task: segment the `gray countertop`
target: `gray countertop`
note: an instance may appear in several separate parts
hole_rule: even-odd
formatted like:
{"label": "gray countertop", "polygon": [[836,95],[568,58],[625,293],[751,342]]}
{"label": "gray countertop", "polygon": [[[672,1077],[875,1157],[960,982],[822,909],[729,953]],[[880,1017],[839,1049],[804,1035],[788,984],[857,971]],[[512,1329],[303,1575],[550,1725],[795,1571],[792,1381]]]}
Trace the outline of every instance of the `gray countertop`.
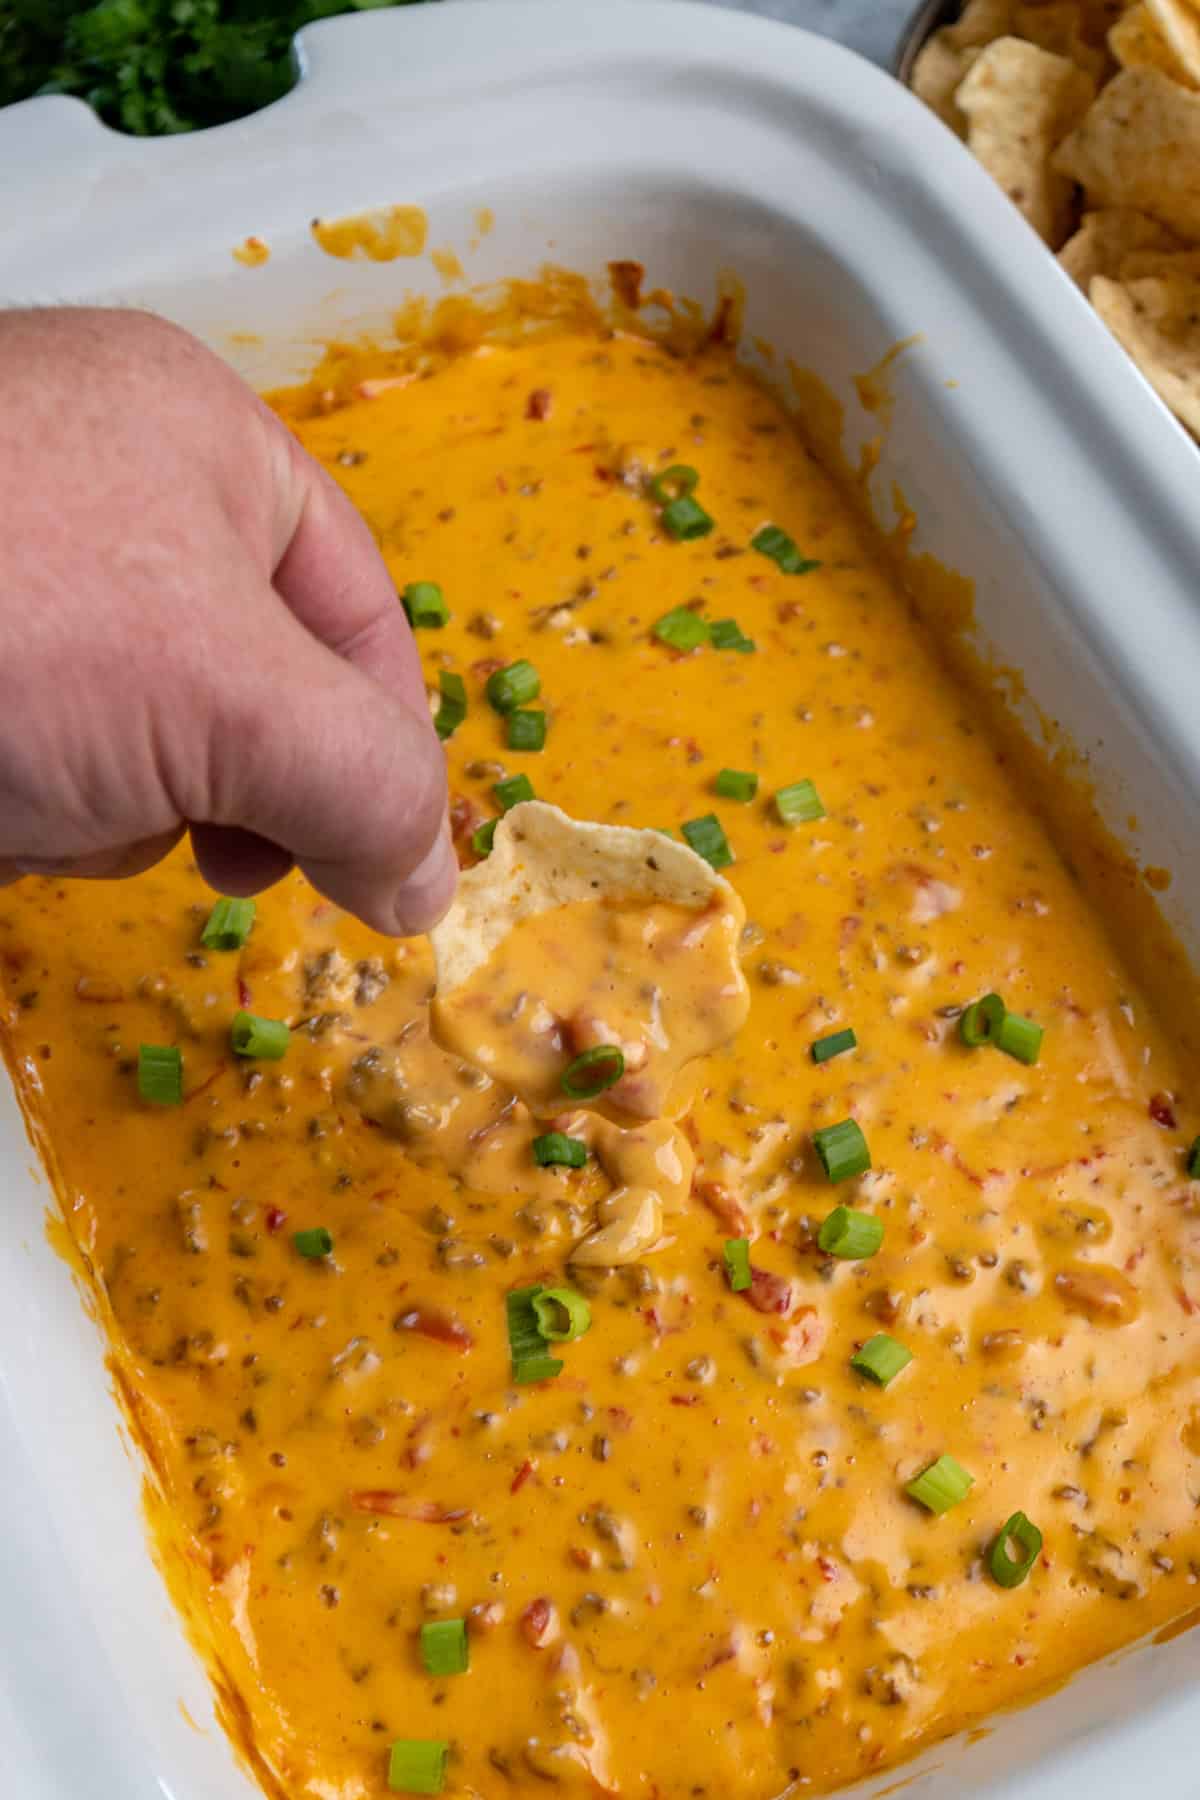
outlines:
{"label": "gray countertop", "polygon": [[731,9],[750,12],[799,25],[839,40],[880,64],[889,65],[904,26],[915,9],[916,0],[712,0]]}

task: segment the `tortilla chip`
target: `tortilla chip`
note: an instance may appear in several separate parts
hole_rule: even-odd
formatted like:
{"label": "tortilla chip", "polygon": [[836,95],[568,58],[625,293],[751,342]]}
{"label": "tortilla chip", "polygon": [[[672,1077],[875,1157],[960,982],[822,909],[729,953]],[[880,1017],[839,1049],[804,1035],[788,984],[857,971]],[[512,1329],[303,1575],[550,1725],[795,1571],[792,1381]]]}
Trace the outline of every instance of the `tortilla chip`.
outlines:
{"label": "tortilla chip", "polygon": [[1146,212],[1189,240],[1200,240],[1200,95],[1183,88],[1154,68],[1123,69],[1103,90],[1092,109],[1054,154],[1053,163],[1059,174],[1081,182],[1092,205],[1130,207]]}
{"label": "tortilla chip", "polygon": [[659,831],[572,820],[558,808],[536,800],[517,804],[498,822],[489,857],[461,875],[452,908],[431,933],[439,994],[453,993],[480,968],[519,921],[573,902],[605,898],[642,898],[702,910],[719,894],[735,902],[734,890],[695,851]]}
{"label": "tortilla chip", "polygon": [[1144,213],[1128,209],[1107,209],[1086,214],[1078,230],[1059,251],[1058,261],[1086,295],[1093,277],[1100,275],[1113,279],[1123,276],[1127,259],[1136,251],[1169,252],[1178,248],[1179,240],[1165,227]]}
{"label": "tortilla chip", "polygon": [[1071,228],[1074,195],[1070,180],[1050,167],[1051,152],[1089,108],[1096,92],[1092,79],[1067,60],[1014,37],[999,39],[980,53],[954,98],[968,119],[967,142],[970,149],[1047,243],[1057,249]]}
{"label": "tortilla chip", "polygon": [[1200,280],[1200,250],[1158,249],[1147,248],[1132,252],[1123,259],[1115,277],[1125,283],[1149,277],[1160,278],[1172,282],[1184,279],[1189,281]]}
{"label": "tortilla chip", "polygon": [[1131,7],[1113,27],[1108,40],[1112,54],[1121,66],[1127,68],[1147,67],[1154,68],[1186,86],[1196,86],[1150,13],[1146,4]]}
{"label": "tortilla chip", "polygon": [[1052,0],[1051,4],[1017,4],[1013,11],[1012,34],[1046,51],[1066,58],[1098,83],[1111,65],[1104,50],[1088,43],[1082,34],[1082,10],[1077,0]]}
{"label": "tortilla chip", "polygon": [[1183,68],[1188,84],[1193,87],[1200,87],[1200,18],[1194,8],[1184,0],[1145,0],[1146,10],[1153,20],[1177,62]]}
{"label": "tortilla chip", "polygon": [[1090,296],[1093,306],[1143,374],[1174,414],[1195,435],[1200,434],[1200,279],[1179,277],[1172,279],[1148,278],[1130,282],[1115,282],[1098,275],[1091,284]]}
{"label": "tortilla chip", "polygon": [[966,120],[954,101],[954,95],[972,64],[981,52],[979,46],[958,50],[943,41],[947,33],[943,30],[933,34],[921,49],[913,68],[911,86],[914,93],[960,137],[965,136]]}
{"label": "tortilla chip", "polygon": [[1112,28],[1130,8],[1131,0],[1080,0],[1082,20],[1082,34],[1089,43],[1100,46],[1104,45]]}
{"label": "tortilla chip", "polygon": [[958,22],[932,33],[916,58],[911,79],[912,91],[961,137],[965,135],[966,120],[953,99],[956,91],[981,50],[1010,30],[1013,0],[969,0]]}

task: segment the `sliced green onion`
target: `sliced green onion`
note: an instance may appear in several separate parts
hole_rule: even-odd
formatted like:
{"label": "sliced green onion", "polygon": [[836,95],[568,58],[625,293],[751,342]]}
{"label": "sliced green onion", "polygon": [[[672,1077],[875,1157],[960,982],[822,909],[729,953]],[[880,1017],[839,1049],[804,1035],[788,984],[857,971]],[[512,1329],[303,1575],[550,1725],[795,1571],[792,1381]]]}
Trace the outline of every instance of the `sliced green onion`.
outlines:
{"label": "sliced green onion", "polygon": [[542,1335],[547,1344],[572,1342],[587,1332],[591,1324],[590,1308],[585,1298],[574,1290],[567,1288],[542,1288],[533,1297],[533,1308]]}
{"label": "sliced green onion", "polygon": [[438,584],[426,581],[420,581],[406,585],[401,597],[405,612],[413,628],[441,628],[449,621],[451,614]]}
{"label": "sliced green onion", "polygon": [[183,1097],[182,1086],[183,1065],[181,1050],[175,1046],[144,1045],[139,1045],[137,1073],[138,1093],[143,1100],[159,1105],[180,1105]]}
{"label": "sliced green onion", "polygon": [[884,1236],[884,1224],[872,1215],[840,1206],[827,1216],[818,1231],[817,1242],[822,1252],[846,1260],[864,1260],[876,1254],[882,1244]]}
{"label": "sliced green onion", "polygon": [[1187,1154],[1186,1165],[1186,1172],[1189,1179],[1195,1180],[1200,1179],[1200,1135],[1193,1140]]}
{"label": "sliced green onion", "polygon": [[756,773],[726,769],[721,769],[714,780],[714,790],[720,796],[745,803],[754,799],[758,786],[758,777]]}
{"label": "sliced green onion", "polygon": [[541,1291],[541,1283],[508,1292],[505,1299],[508,1341],[514,1369],[518,1363],[543,1354],[546,1349],[546,1341],[542,1333],[532,1302]]}
{"label": "sliced green onion", "polygon": [[308,1259],[318,1259],[330,1256],[333,1249],[333,1239],[327,1228],[319,1227],[297,1231],[293,1236],[293,1244],[298,1254]]}
{"label": "sliced green onion", "polygon": [[466,1620],[461,1618],[432,1621],[423,1624],[420,1629],[420,1650],[423,1666],[428,1673],[435,1676],[446,1676],[467,1672],[469,1665],[469,1651]]}
{"label": "sliced green onion", "polygon": [[810,1049],[811,1058],[814,1063],[820,1065],[856,1047],[857,1043],[856,1035],[853,1029],[846,1028],[814,1041]]}
{"label": "sliced green onion", "polygon": [[561,1373],[565,1365],[562,1360],[553,1357],[544,1351],[535,1355],[515,1360],[513,1364],[513,1381],[518,1384],[528,1384],[553,1379]]}
{"label": "sliced green onion", "polygon": [[674,499],[691,494],[697,486],[700,478],[697,470],[689,465],[672,465],[652,479],[649,484],[649,492],[654,500],[664,506]]}
{"label": "sliced green onion", "polygon": [[847,1119],[831,1126],[819,1128],[812,1133],[814,1147],[828,1180],[834,1183],[859,1175],[870,1169],[871,1161],[869,1147],[862,1131],[855,1120]]}
{"label": "sliced green onion", "polygon": [[506,713],[525,705],[540,694],[540,677],[532,662],[522,659],[506,667],[495,671],[489,677],[485,689],[487,698],[497,711]]}
{"label": "sliced green onion", "polygon": [[593,1098],[614,1085],[624,1073],[625,1061],[622,1050],[617,1045],[603,1045],[591,1048],[577,1056],[564,1071],[561,1077],[561,1088],[569,1098],[580,1099]]}
{"label": "sliced green onion", "polygon": [[802,779],[777,791],[774,797],[775,808],[782,823],[789,826],[814,821],[826,816],[826,811],[814,784],[810,779]]}
{"label": "sliced green onion", "polygon": [[950,1454],[944,1454],[907,1484],[904,1492],[932,1512],[941,1515],[965,1499],[975,1479]]}
{"label": "sliced green onion", "polygon": [[461,675],[441,669],[439,675],[440,705],[434,719],[435,729],[439,739],[444,741],[450,738],[466,718],[468,707],[465,683]]}
{"label": "sliced green onion", "polygon": [[804,557],[792,539],[782,529],[772,525],[767,525],[758,531],[751,540],[751,547],[776,563],[782,572],[790,574],[804,574],[820,567],[819,561]]}
{"label": "sliced green onion", "polygon": [[494,836],[499,820],[494,818],[486,821],[474,830],[470,840],[472,850],[481,857],[485,857],[490,854]]}
{"label": "sliced green onion", "polygon": [[223,951],[230,951],[242,948],[246,943],[255,919],[256,905],[254,899],[222,898],[216,902],[202,931],[201,942],[205,948]]}
{"label": "sliced green onion", "polygon": [[584,1141],[559,1132],[551,1132],[536,1137],[532,1143],[532,1151],[535,1163],[541,1166],[562,1166],[577,1168],[584,1166],[588,1158],[588,1146]]}
{"label": "sliced green onion", "polygon": [[971,1048],[977,1048],[994,1042],[1006,1011],[1003,1001],[994,991],[969,1004],[959,1018],[959,1036],[964,1045]]}
{"label": "sliced green onion", "polygon": [[447,1741],[404,1739],[393,1743],[390,1750],[388,1784],[390,1791],[412,1795],[437,1795],[443,1792],[449,1746]]}
{"label": "sliced green onion", "polygon": [[[1022,1584],[1034,1567],[1043,1545],[1043,1533],[1020,1511],[1016,1511],[1007,1521],[993,1542],[988,1553],[989,1567],[994,1580],[1003,1588],[1014,1588]],[[1010,1541],[1016,1544],[1023,1553],[1019,1558],[1011,1557],[1009,1550]]]}
{"label": "sliced green onion", "polygon": [[718,870],[733,863],[734,857],[719,821],[714,813],[682,823],[681,828],[682,835],[691,848],[714,868]]}
{"label": "sliced green onion", "polygon": [[662,509],[660,520],[669,535],[679,541],[690,541],[706,535],[714,528],[714,520],[697,501],[689,495],[683,495],[671,501]]}
{"label": "sliced green onion", "polygon": [[545,711],[515,709],[507,713],[507,748],[515,750],[540,752],[546,742],[547,720]]}
{"label": "sliced green onion", "polygon": [[234,1050],[239,1056],[276,1060],[284,1056],[289,1046],[290,1030],[286,1022],[262,1018],[245,1011],[238,1011],[234,1016],[231,1029],[231,1042]]}
{"label": "sliced green onion", "polygon": [[736,620],[726,619],[713,622],[710,628],[710,637],[713,648],[717,650],[732,650],[744,654],[756,651],[756,643],[743,633]]}
{"label": "sliced green onion", "polygon": [[750,1261],[750,1249],[748,1237],[725,1240],[723,1252],[730,1289],[737,1292],[749,1289],[752,1284],[752,1277]]}
{"label": "sliced green onion", "polygon": [[502,780],[493,785],[492,792],[495,799],[505,813],[518,804],[535,798],[533,785],[527,774],[522,773]]}
{"label": "sliced green onion", "polygon": [[885,1332],[873,1335],[850,1360],[851,1367],[884,1388],[913,1360],[912,1352]]}
{"label": "sliced green onion", "polygon": [[1043,1028],[1024,1016],[1006,1010],[995,1034],[995,1043],[997,1048],[1025,1064],[1030,1065],[1037,1063],[1044,1033]]}
{"label": "sliced green onion", "polygon": [[672,648],[682,652],[690,652],[709,640],[709,626],[705,620],[687,607],[679,606],[674,608],[657,620],[652,629],[652,635]]}

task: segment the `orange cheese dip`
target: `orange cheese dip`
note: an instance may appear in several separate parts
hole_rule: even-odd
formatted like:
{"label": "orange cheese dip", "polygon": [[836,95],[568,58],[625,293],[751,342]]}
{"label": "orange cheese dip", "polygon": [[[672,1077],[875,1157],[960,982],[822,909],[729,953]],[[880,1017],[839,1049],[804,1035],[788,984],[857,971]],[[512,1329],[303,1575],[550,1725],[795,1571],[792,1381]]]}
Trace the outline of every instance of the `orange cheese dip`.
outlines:
{"label": "orange cheese dip", "polygon": [[[241,1752],[275,1800],[384,1800],[394,1740],[446,1744],[445,1793],[755,1800],[829,1791],[1036,1691],[1195,1604],[1200,1476],[1200,1190],[1185,1176],[1198,1090],[966,693],[944,670],[868,536],[775,404],[716,349],[680,358],[638,339],[564,336],[450,358],[428,381],[379,380],[357,401],[305,390],[278,403],[370,520],[397,583],[437,581],[453,617],[417,635],[429,675],[462,674],[470,712],[446,746],[463,857],[501,776],[520,772],[575,817],[668,828],[715,812],[733,849],[750,1017],[732,1043],[705,1056],[660,1197],[670,1239],[648,1256],[567,1262],[624,1173],[616,1124],[592,1115],[584,1168],[537,1168],[513,1098],[428,1036],[429,947],[377,939],[292,877],[264,896],[243,950],[205,951],[199,937],[213,899],[183,852],[138,880],[108,887],[31,878],[0,896],[8,1045],[23,1096],[53,1156],[69,1226],[107,1311],[115,1373],[151,1461],[159,1550]],[[539,1283],[583,1292],[592,1314],[555,1380],[515,1384],[504,1323],[509,1292]],[[483,690],[489,672],[521,657],[536,664],[549,731],[542,752],[513,752]],[[961,1009],[990,990],[1045,1030],[1035,1065],[959,1041]],[[693,465],[713,531],[682,543],[663,532],[645,473]],[[753,650],[671,650],[651,627],[673,606],[737,623]],[[1043,1550],[1022,1586],[997,1585],[988,1550],[1018,1509],[1043,1531]],[[850,1118],[866,1135],[872,1168],[833,1187],[814,1152],[812,1132]],[[136,1096],[139,1043],[182,1047],[184,1103],[150,1107]],[[938,1517],[906,1495],[906,1483],[945,1453],[975,1478],[964,1500]],[[845,1261],[818,1247],[820,1224],[841,1203],[883,1225],[876,1254]],[[243,1060],[230,1052],[237,1007],[293,1025],[282,1061]],[[421,1665],[421,1625],[465,1619],[470,1669],[435,1677]],[[914,1358],[886,1389],[858,1374],[850,1358],[880,1332]],[[804,777],[816,783],[826,816],[785,826],[771,796]],[[772,522],[817,566],[791,575],[749,545]],[[659,1163],[675,1125],[649,1120],[634,1176]],[[748,1238],[752,1285],[731,1290],[723,1245]],[[752,802],[713,794],[724,767],[759,776]],[[818,1066],[810,1045],[847,1026],[858,1046]],[[300,1255],[294,1232],[328,1231],[329,1255]]]}

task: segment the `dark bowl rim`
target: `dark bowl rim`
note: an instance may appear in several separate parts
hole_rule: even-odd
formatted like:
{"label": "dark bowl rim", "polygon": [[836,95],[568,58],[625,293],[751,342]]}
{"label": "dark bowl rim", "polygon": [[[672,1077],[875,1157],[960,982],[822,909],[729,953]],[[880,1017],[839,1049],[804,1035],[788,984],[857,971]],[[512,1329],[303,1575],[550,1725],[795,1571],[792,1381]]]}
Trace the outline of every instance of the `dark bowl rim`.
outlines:
{"label": "dark bowl rim", "polygon": [[962,0],[921,0],[902,31],[892,59],[892,72],[906,86],[910,86],[915,62],[928,37],[942,25],[952,22],[962,12]]}

